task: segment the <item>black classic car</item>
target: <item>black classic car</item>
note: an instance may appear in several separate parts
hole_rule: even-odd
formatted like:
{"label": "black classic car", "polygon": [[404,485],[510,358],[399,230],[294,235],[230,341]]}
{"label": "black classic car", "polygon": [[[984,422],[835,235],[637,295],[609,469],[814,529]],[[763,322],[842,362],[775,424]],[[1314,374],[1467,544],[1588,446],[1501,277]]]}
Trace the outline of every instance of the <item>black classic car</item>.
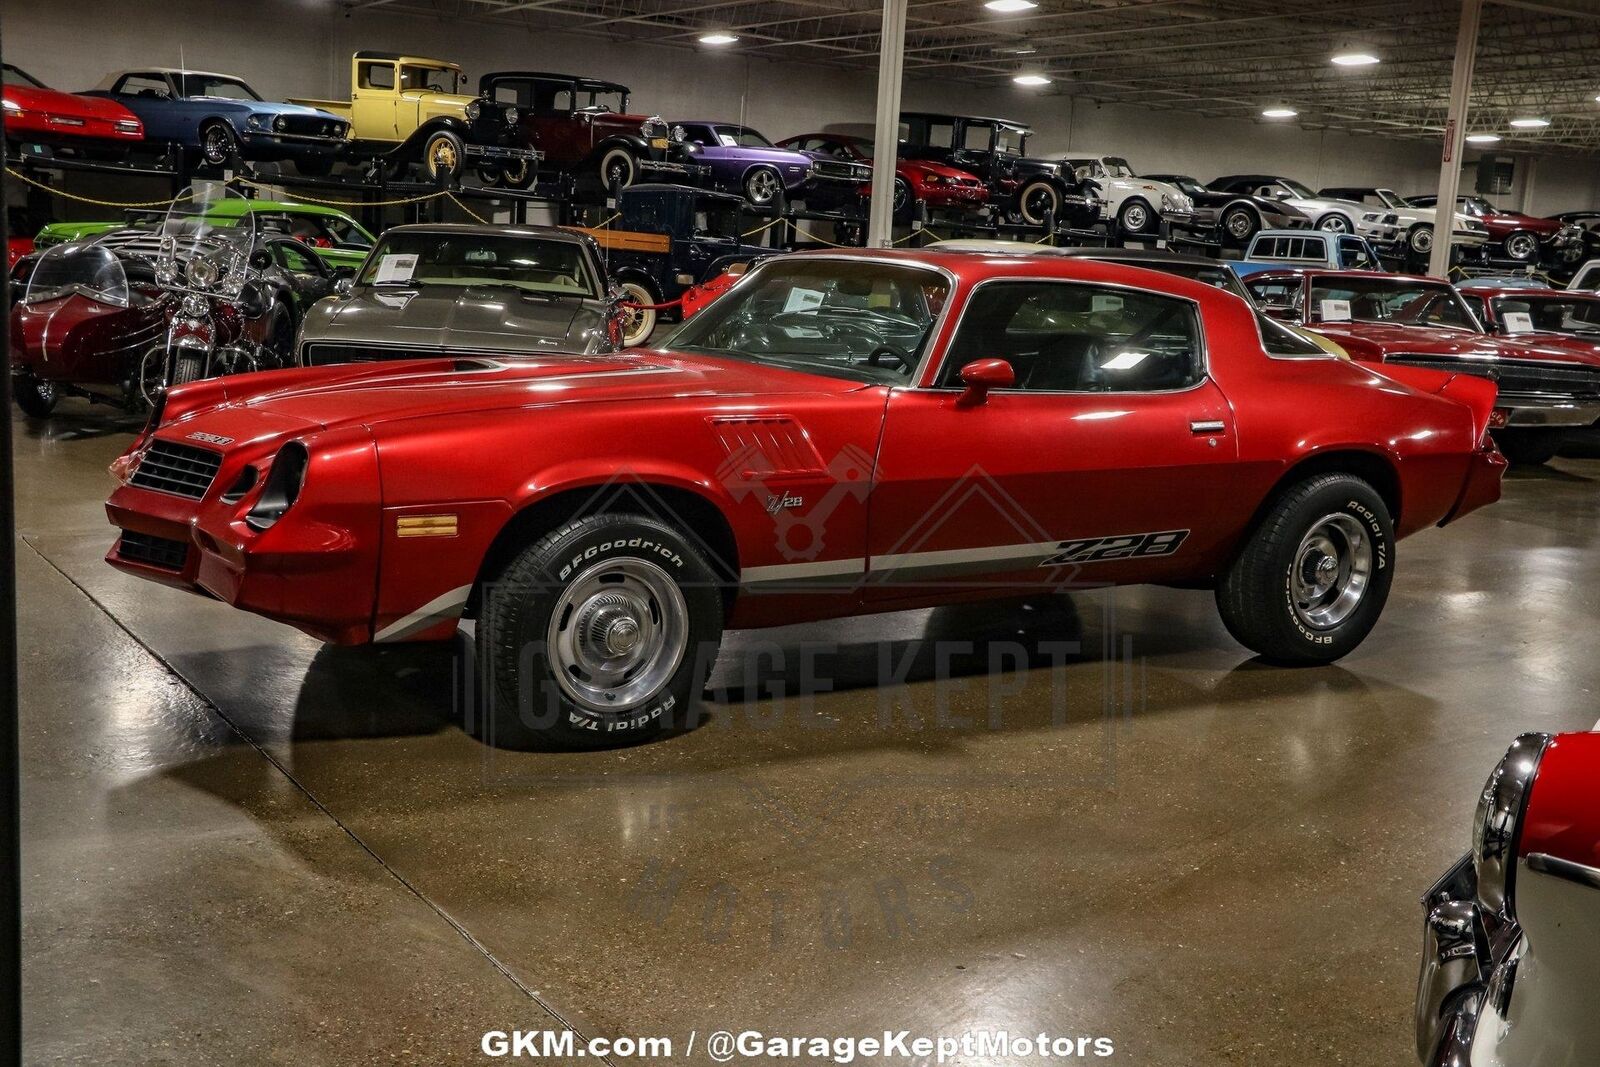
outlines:
{"label": "black classic car", "polygon": [[1000,214],[1034,225],[1042,225],[1052,216],[1058,225],[1085,229],[1103,220],[1104,204],[1062,161],[1025,156],[1026,143],[1032,131],[1025,125],[1008,119],[923,112],[901,112],[901,154],[907,159],[930,159],[971,173],[988,182],[991,206]]}
{"label": "black classic car", "polygon": [[514,106],[518,114],[517,131],[521,142],[542,152],[544,168],[573,177],[593,187],[627,187],[644,180],[701,180],[708,169],[695,162],[691,146],[659,116],[629,113],[630,89],[621,84],[575,75],[545,72],[503,71],[484,74],[478,84],[480,96],[497,104]]}
{"label": "black classic car", "polygon": [[1223,243],[1242,247],[1247,246],[1256,233],[1263,229],[1303,229],[1312,227],[1312,219],[1305,213],[1283,201],[1242,191],[1224,191],[1208,188],[1191,176],[1183,174],[1152,174],[1144,177],[1174,185],[1193,200],[1197,223],[1214,225]]}

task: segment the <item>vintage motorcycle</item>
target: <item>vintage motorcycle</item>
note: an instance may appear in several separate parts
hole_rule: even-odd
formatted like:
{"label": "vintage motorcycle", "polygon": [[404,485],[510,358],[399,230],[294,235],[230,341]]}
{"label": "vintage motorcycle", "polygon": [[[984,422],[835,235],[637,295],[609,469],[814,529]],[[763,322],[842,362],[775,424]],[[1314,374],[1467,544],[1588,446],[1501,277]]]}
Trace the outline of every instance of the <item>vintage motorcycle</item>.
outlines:
{"label": "vintage motorcycle", "polygon": [[157,229],[130,228],[51,248],[38,258],[21,301],[12,310],[12,368],[14,392],[22,412],[39,419],[48,416],[63,396],[74,395],[136,411],[148,406],[170,386],[221,375],[296,365],[294,338],[301,304],[331,291],[335,279],[322,264],[306,263],[307,277],[291,273],[286,257],[315,260],[288,237],[258,239],[252,214],[218,212],[217,203],[238,193],[188,190],[175,201]]}

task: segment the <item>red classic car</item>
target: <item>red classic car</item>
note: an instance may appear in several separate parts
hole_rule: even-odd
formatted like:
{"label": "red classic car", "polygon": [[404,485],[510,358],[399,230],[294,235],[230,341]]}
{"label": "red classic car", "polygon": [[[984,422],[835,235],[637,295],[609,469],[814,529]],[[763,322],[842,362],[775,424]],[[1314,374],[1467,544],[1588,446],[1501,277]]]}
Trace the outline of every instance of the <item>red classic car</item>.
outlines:
{"label": "red classic car", "polygon": [[1300,268],[1262,271],[1245,278],[1246,287],[1268,313],[1311,328],[1335,341],[1355,359],[1381,363],[1387,368],[1410,366],[1488,377],[1498,382],[1499,394],[1492,425],[1499,447],[1513,462],[1538,464],[1553,457],[1567,434],[1600,420],[1600,356],[1563,342],[1544,344],[1542,335],[1522,339],[1488,334],[1455,288],[1436,279],[1362,271],[1341,271]]}
{"label": "red classic car", "polygon": [[[1497,244],[1506,257],[1518,262],[1531,263],[1540,260],[1542,249],[1555,259],[1574,260],[1582,257],[1584,248],[1582,227],[1550,218],[1541,218],[1498,208],[1481,196],[1464,195],[1457,198],[1458,211],[1481,223],[1487,229],[1491,247]],[[1406,201],[1416,207],[1436,207],[1437,196],[1414,196]]]}
{"label": "red classic car", "polygon": [[[929,208],[970,212],[981,210],[988,200],[987,186],[980,178],[968,172],[935,161],[897,158],[893,205],[896,215],[906,212],[916,200],[923,200]],[[779,146],[827,155],[839,159],[871,165],[874,158],[874,144],[869,138],[835,134],[816,133],[793,137],[777,142]],[[870,185],[863,194],[870,196]]]}
{"label": "red classic car", "polygon": [[131,111],[113,101],[52,90],[11,64],[3,64],[3,96],[5,136],[8,145],[14,142],[36,143],[57,147],[99,148],[142,141],[144,136],[143,124]]}
{"label": "red classic car", "polygon": [[1070,583],[1207,583],[1233,636],[1274,662],[1324,663],[1352,651],[1373,627],[1389,592],[1396,541],[1497,500],[1505,464],[1487,435],[1495,388],[1483,379],[1406,368],[1391,379],[1266,324],[1246,300],[1204,283],[1128,266],[1072,259],[880,251],[796,254],[770,258],[673,334],[674,347],[599,357],[461,358],[251,374],[175,388],[113,470],[120,482],[106,505],[118,535],[107,562],[139,577],[210,595],[334,642],[447,639],[463,614],[474,619],[485,728],[494,738],[582,747],[649,735],[688,711],[726,627],[757,627],[1062,588]]}
{"label": "red classic car", "polygon": [[1600,733],[1568,733],[1559,735],[1529,734],[1519,737],[1489,776],[1477,803],[1469,851],[1424,896],[1424,946],[1415,1007],[1418,1056],[1425,1067],[1576,1065],[1591,1063],[1600,1034]]}

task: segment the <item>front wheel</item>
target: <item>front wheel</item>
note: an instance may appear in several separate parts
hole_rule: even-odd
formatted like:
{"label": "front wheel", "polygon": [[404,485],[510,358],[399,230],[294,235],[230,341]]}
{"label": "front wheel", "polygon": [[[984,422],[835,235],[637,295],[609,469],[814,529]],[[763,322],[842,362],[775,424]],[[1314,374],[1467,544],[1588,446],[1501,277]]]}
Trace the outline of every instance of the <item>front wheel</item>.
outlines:
{"label": "front wheel", "polygon": [[686,723],[714,660],[723,628],[723,600],[711,565],[681,533],[656,519],[634,514],[599,514],[579,518],[543,536],[515,558],[497,579],[480,586],[477,642],[483,732],[488,743],[513,747],[594,748],[650,738],[672,723]]}
{"label": "front wheel", "polygon": [[1432,226],[1425,224],[1418,224],[1412,228],[1408,235],[1408,245],[1412,253],[1419,257],[1430,257],[1434,242],[1434,234]]}
{"label": "front wheel", "polygon": [[238,156],[239,147],[238,142],[231,128],[225,122],[218,121],[207,124],[200,132],[200,147],[201,155],[205,163],[217,167],[223,166]]}
{"label": "front wheel", "polygon": [[1132,200],[1123,204],[1118,213],[1118,225],[1122,232],[1128,234],[1143,234],[1153,228],[1154,215],[1148,205],[1138,200]]}
{"label": "front wheel", "polygon": [[1247,244],[1260,227],[1259,217],[1249,207],[1235,206],[1226,212],[1221,221],[1222,229],[1230,241],[1242,246]]}
{"label": "front wheel", "polygon": [[175,386],[202,380],[205,374],[205,356],[181,351],[174,358],[171,384]]}
{"label": "front wheel", "polygon": [[1339,214],[1330,214],[1325,216],[1318,222],[1317,228],[1325,232],[1338,234],[1351,233],[1353,228],[1349,219]]}
{"label": "front wheel", "polygon": [[617,147],[608,151],[602,158],[599,165],[599,175],[602,185],[607,191],[628,188],[636,182],[638,170],[637,163],[631,151],[622,147]]}
{"label": "front wheel", "polygon": [[1346,473],[1314,476],[1286,489],[1267,509],[1241,551],[1217,582],[1216,599],[1224,624],[1237,641],[1271,661],[1293,665],[1328,663],[1340,658],[1356,648],[1373,628],[1382,610],[1392,582],[1394,537],[1392,518],[1381,496],[1367,481]]}
{"label": "front wheel", "polygon": [[767,167],[759,167],[752,170],[744,179],[743,190],[747,199],[753,204],[763,206],[773,203],[783,191],[783,183],[777,172]]}
{"label": "front wheel", "polygon": [[1053,183],[1041,180],[1030,183],[1021,190],[1018,201],[1019,210],[1025,222],[1034,226],[1044,225],[1047,218],[1060,222],[1061,198],[1059,191]]}
{"label": "front wheel", "polygon": [[498,180],[503,187],[514,190],[524,190],[533,184],[535,173],[533,165],[526,159],[506,160],[500,166]]}
{"label": "front wheel", "polygon": [[43,419],[49,417],[59,402],[60,394],[55,382],[42,380],[30,374],[14,376],[12,381],[14,397],[19,408],[30,418]]}
{"label": "front wheel", "polygon": [[[658,312],[652,307],[643,306],[623,308],[622,333],[622,344],[625,349],[644,343],[653,331],[657,322]],[[623,281],[620,285],[628,303],[640,305],[652,305],[658,302],[653,293],[641,283],[634,281]]]}
{"label": "front wheel", "polygon": [[1508,258],[1522,263],[1531,262],[1537,258],[1538,248],[1538,240],[1533,234],[1525,232],[1517,232],[1508,236],[1503,243],[1504,251]]}
{"label": "front wheel", "polygon": [[1528,466],[1542,465],[1555,457],[1564,439],[1563,431],[1555,429],[1506,429],[1494,431],[1495,444],[1512,464]]}

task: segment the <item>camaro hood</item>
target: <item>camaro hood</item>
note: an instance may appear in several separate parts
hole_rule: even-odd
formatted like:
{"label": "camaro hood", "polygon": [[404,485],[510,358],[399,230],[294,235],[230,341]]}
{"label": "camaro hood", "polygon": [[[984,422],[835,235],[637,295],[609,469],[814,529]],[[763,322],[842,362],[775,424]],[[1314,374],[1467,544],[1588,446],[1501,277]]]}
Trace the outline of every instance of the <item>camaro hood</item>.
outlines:
{"label": "camaro hood", "polygon": [[330,306],[328,326],[315,332],[308,330],[304,341],[357,342],[435,349],[530,353],[565,350],[584,330],[595,328],[599,314],[595,298],[520,293],[497,287],[394,288],[367,286]]}
{"label": "camaro hood", "polygon": [[271,377],[259,382],[265,388],[241,396],[228,387],[233,405],[200,413],[206,429],[229,435],[227,411],[251,410],[330,427],[343,424],[371,425],[413,418],[440,418],[455,414],[499,412],[585,403],[817,393],[842,393],[865,387],[858,382],[760,366],[737,360],[682,356],[664,351],[636,349],[619,355],[548,357],[476,357],[337,365],[291,373],[294,383],[273,389]]}

